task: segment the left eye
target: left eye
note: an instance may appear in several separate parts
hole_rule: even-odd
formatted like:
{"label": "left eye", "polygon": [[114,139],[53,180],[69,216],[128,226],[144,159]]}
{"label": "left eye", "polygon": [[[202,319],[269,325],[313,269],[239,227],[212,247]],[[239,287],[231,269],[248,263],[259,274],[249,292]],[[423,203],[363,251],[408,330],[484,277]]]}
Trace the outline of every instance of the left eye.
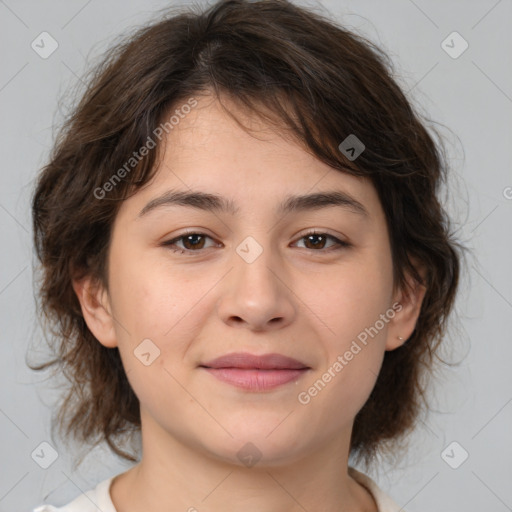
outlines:
{"label": "left eye", "polygon": [[[349,247],[350,243],[342,241],[335,237],[326,233],[316,232],[310,232],[300,237],[299,240],[306,240],[306,248],[316,252],[326,252],[333,250]],[[189,233],[165,242],[161,245],[169,247],[175,252],[184,253],[198,252],[204,248],[206,238],[212,240],[211,236],[201,233]],[[334,246],[325,249],[325,244],[327,240],[334,241]],[[178,243],[183,243],[184,247],[177,246]]]}
{"label": "left eye", "polygon": [[[334,250],[349,247],[350,245],[348,242],[342,241],[335,237],[326,233],[316,232],[311,232],[306,234],[299,238],[299,240],[306,240],[306,243],[312,245],[314,250],[318,249],[319,245],[321,245],[320,249],[324,249],[325,242],[328,240],[334,241],[334,248],[332,245],[328,250]],[[311,247],[306,247],[307,249],[311,249]],[[326,249],[322,252],[328,252]]]}

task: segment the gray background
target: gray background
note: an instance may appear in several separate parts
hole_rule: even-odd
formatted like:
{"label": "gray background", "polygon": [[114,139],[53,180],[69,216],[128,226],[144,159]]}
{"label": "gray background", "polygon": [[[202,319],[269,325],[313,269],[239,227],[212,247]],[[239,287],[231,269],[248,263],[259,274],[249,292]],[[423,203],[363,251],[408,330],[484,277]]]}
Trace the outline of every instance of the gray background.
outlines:
{"label": "gray background", "polygon": [[[369,474],[409,512],[500,511],[512,510],[512,380],[509,362],[512,358],[512,273],[511,269],[512,219],[511,125],[512,103],[511,41],[512,1],[438,1],[414,0],[323,1],[304,4],[331,13],[344,24],[370,37],[387,51],[393,59],[398,80],[420,111],[448,128],[439,127],[447,141],[453,173],[446,205],[456,221],[459,238],[467,242],[474,255],[468,260],[446,356],[460,363],[441,374],[433,391],[434,411],[414,434],[407,457],[394,464],[384,461]],[[35,318],[32,278],[32,251],[29,204],[35,173],[45,163],[55,130],[62,118],[61,99],[118,34],[155,16],[155,12],[171,2],[140,0],[54,0],[42,1],[0,0],[0,36],[2,65],[0,69],[1,145],[0,225],[2,245],[0,253],[0,379],[0,511],[29,510],[44,499],[59,506],[109,476],[128,468],[104,448],[92,451],[78,472],[71,469],[71,453],[50,436],[50,412],[58,395],[42,374],[30,371],[25,364],[26,352],[40,346],[41,334]],[[45,30],[60,44],[50,58],[42,59],[31,47],[31,42]],[[30,455],[45,440],[58,451],[58,458],[47,470],[40,467]],[[449,56],[440,44],[455,30],[470,44],[459,58]],[[463,448],[470,456],[457,470],[449,466],[460,462]],[[443,451],[454,441],[458,443],[454,450]],[[454,52],[461,42],[454,41]]]}

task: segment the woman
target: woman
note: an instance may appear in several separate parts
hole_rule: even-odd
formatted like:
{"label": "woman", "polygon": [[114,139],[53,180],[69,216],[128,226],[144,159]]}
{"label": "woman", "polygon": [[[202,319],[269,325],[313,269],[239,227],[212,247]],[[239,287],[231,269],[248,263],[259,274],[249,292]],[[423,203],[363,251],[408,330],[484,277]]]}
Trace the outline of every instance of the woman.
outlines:
{"label": "woman", "polygon": [[[33,200],[34,241],[42,265],[41,296],[43,312],[57,327],[56,359],[33,369],[62,368],[72,384],[59,414],[59,425],[84,442],[105,440],[116,454],[136,463],[131,469],[102,482],[66,506],[65,511],[225,510],[383,512],[401,509],[370,477],[349,465],[349,456],[371,468],[378,453],[395,453],[424,405],[422,382],[443,335],[456,293],[459,274],[458,246],[436,192],[446,170],[442,154],[389,72],[384,56],[373,44],[320,16],[282,0],[260,1],[226,0],[198,13],[189,10],[149,25],[109,53],[65,127],[38,181]],[[122,447],[140,431],[142,447],[131,454]],[[62,510],[45,504],[35,512]]]}

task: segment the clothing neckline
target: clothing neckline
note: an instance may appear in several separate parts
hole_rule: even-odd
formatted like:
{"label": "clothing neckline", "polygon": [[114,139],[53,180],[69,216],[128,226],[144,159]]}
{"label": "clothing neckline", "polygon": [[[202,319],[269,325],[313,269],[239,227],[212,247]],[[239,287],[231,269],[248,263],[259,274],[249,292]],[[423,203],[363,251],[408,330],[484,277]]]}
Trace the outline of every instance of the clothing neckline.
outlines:
{"label": "clothing neckline", "polygon": [[377,505],[378,512],[405,512],[402,507],[398,506],[396,502],[387,494],[383,492],[383,491],[373,479],[366,474],[348,465],[348,474],[364,487],[371,494]]}
{"label": "clothing neckline", "polygon": [[99,483],[97,487],[97,493],[100,509],[104,512],[117,512],[117,511],[113,503],[110,491],[112,483],[114,479],[119,475],[114,475]]}
{"label": "clothing neckline", "polygon": [[[351,466],[348,466],[348,474],[368,491],[371,495],[376,503],[379,512],[396,511],[402,510],[388,495],[384,493],[372,478]],[[103,512],[117,512],[112,500],[110,491],[113,480],[119,475],[113,475],[97,485],[97,490],[100,503],[98,504]]]}

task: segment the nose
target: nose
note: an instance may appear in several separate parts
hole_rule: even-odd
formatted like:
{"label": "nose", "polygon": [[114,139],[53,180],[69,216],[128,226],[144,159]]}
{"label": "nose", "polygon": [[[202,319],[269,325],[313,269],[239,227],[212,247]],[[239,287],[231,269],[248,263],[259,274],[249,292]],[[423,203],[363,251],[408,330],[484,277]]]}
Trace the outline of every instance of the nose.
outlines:
{"label": "nose", "polygon": [[227,324],[233,327],[247,328],[253,331],[268,331],[282,328],[293,322],[297,311],[295,296],[287,281],[290,280],[282,266],[278,262],[276,257],[272,257],[271,250],[266,248],[254,261],[248,262],[242,257],[235,253],[233,259],[234,266],[223,281],[221,287],[221,295],[219,299],[217,311],[220,318]]}

